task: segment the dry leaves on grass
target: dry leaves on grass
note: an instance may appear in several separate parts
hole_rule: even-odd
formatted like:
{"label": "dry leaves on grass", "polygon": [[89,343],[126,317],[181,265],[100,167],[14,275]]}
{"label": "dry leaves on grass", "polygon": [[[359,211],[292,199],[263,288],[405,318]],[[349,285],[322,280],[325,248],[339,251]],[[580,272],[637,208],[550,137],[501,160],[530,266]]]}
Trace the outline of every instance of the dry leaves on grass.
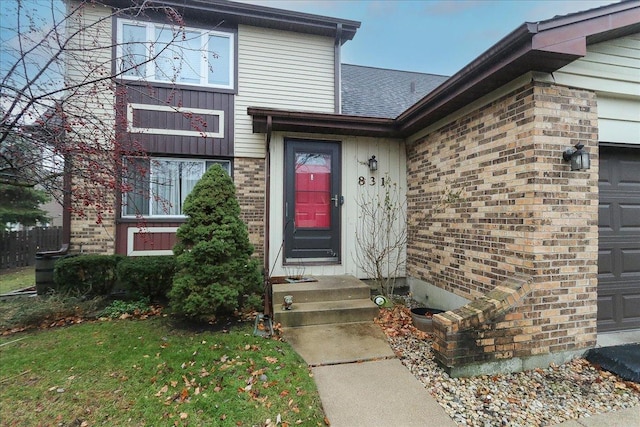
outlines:
{"label": "dry leaves on grass", "polygon": [[[0,335],[7,336],[20,332],[33,329],[38,329],[43,330],[96,321],[95,317],[79,314],[77,315],[69,315],[61,317],[53,317],[48,318],[36,325],[32,325],[22,326],[4,330],[5,331],[0,332]],[[119,317],[120,320],[129,319],[145,320],[151,317],[163,315],[163,308],[159,305],[153,305],[146,311],[137,310],[132,314],[125,313]],[[107,317],[102,317],[96,320],[105,321],[115,320]]]}
{"label": "dry leaves on grass", "polygon": [[380,325],[387,336],[393,337],[413,335],[420,339],[431,339],[430,335],[417,329],[413,324],[409,308],[403,305],[395,305],[391,308],[381,308],[378,316],[374,321],[379,325]]}

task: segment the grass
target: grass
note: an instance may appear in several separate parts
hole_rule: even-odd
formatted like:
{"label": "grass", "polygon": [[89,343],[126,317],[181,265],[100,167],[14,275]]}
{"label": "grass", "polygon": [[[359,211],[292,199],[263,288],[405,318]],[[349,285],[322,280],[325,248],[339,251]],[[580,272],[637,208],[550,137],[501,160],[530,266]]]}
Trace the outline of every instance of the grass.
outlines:
{"label": "grass", "polygon": [[4,270],[0,270],[0,295],[5,293],[36,285],[35,284],[35,267],[31,266],[26,267],[21,267],[13,269]]}
{"label": "grass", "polygon": [[254,336],[251,324],[228,332],[196,332],[177,329],[166,316],[143,321],[131,320],[105,321],[0,337],[0,412],[3,426],[24,425],[113,425],[162,426],[166,425],[239,426],[264,425],[267,418],[275,422],[279,414],[284,425],[324,426],[324,415],[316,388],[307,365],[286,343]]}

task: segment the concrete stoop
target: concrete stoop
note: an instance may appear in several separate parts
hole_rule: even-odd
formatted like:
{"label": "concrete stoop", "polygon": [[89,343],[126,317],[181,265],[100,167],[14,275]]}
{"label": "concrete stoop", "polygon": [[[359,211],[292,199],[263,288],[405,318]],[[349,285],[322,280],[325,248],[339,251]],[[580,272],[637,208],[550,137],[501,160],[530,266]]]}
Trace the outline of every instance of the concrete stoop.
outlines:
{"label": "concrete stoop", "polygon": [[[373,320],[378,314],[378,307],[370,300],[370,290],[369,286],[352,276],[326,276],[318,277],[316,282],[273,284],[274,322],[280,323],[282,327],[296,327],[313,325],[364,322]],[[282,306],[285,294],[293,297],[293,304],[290,310],[284,310]]]}

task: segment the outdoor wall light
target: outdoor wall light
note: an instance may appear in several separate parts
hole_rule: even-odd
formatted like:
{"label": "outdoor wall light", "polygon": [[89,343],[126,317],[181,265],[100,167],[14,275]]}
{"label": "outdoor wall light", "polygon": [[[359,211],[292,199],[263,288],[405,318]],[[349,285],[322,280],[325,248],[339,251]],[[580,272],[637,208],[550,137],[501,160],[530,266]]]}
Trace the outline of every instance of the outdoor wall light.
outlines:
{"label": "outdoor wall light", "polygon": [[571,171],[577,171],[586,170],[590,168],[590,157],[587,151],[583,150],[585,144],[579,143],[575,144],[575,149],[570,148],[566,149],[563,153],[563,157],[564,161],[571,161]]}
{"label": "outdoor wall light", "polygon": [[378,168],[378,162],[376,159],[375,155],[372,155],[370,159],[368,160],[368,164],[370,171],[376,171]]}

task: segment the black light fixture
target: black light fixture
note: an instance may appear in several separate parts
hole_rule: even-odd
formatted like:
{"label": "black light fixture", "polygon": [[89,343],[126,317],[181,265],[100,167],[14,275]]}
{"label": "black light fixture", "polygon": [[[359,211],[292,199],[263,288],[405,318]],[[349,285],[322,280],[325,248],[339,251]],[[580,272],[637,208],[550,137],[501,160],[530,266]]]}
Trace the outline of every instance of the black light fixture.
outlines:
{"label": "black light fixture", "polygon": [[368,164],[370,171],[376,171],[378,168],[378,162],[376,159],[375,155],[372,155],[370,159],[368,160]]}
{"label": "black light fixture", "polygon": [[577,171],[586,170],[590,168],[590,157],[587,151],[583,150],[585,144],[579,143],[575,144],[575,149],[570,148],[566,149],[563,153],[563,157],[564,161],[571,161],[571,171]]}

